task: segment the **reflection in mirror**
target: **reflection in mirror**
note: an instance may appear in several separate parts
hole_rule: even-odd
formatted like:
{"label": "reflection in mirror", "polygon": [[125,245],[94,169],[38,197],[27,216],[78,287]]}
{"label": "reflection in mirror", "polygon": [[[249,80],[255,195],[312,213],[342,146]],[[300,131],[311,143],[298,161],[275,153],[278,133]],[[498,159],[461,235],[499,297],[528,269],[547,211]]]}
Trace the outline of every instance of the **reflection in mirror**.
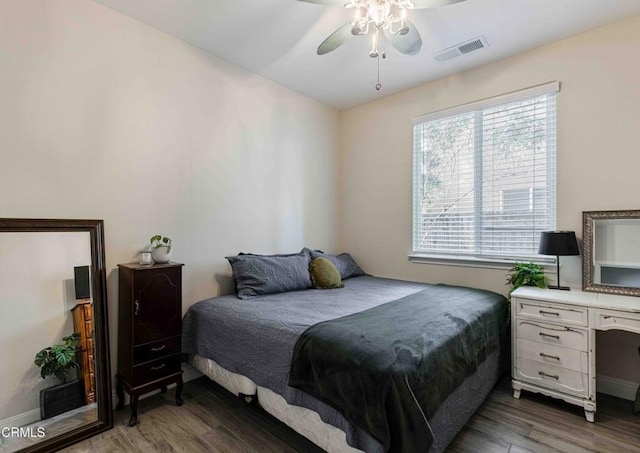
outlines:
{"label": "reflection in mirror", "polygon": [[640,296],[640,211],[594,211],[583,213],[583,233],[584,247],[583,270],[583,286],[585,290],[609,293]]}
{"label": "reflection in mirror", "polygon": [[[13,219],[0,219],[0,340],[3,350],[0,372],[0,452],[29,451],[50,451],[109,428],[112,424],[110,415],[105,420],[105,410],[111,411],[111,402],[99,397],[109,385],[108,366],[104,352],[98,353],[95,343],[103,344],[104,332],[94,321],[102,316],[104,283],[100,276],[104,269],[103,265],[98,265],[96,240],[101,234],[91,228],[58,228],[63,231],[42,231],[39,227],[24,232],[5,227]],[[104,377],[107,371],[107,379],[98,388],[96,377]],[[100,332],[97,339],[93,332]]]}

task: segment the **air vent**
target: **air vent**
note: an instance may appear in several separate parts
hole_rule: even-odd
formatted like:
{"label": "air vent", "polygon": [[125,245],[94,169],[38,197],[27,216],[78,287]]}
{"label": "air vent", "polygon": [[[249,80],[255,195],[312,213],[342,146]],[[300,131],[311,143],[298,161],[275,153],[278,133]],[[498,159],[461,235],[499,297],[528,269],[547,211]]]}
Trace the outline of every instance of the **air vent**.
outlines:
{"label": "air vent", "polygon": [[484,36],[480,36],[480,37],[458,44],[435,54],[434,57],[437,60],[443,62],[457,57],[463,55],[479,50],[483,48],[488,47],[488,42]]}

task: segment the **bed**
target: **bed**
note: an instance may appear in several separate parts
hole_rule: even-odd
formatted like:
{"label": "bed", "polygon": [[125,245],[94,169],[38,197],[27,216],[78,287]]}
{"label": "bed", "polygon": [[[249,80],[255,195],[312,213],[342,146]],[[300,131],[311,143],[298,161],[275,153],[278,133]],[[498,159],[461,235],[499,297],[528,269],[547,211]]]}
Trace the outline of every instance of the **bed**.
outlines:
{"label": "bed", "polygon": [[[423,451],[442,452],[479,406],[508,367],[505,361],[508,355],[506,302],[503,297],[488,291],[387,279],[363,275],[344,280],[342,289],[328,290],[310,289],[269,294],[242,300],[234,295],[221,296],[199,302],[190,307],[183,321],[183,351],[189,353],[194,367],[236,395],[256,397],[263,409],[330,453],[404,451],[415,451],[405,448],[398,448],[360,423],[355,422],[352,414],[340,407],[326,395],[315,394],[303,385],[291,386],[294,351],[298,356],[301,337],[315,326],[325,327],[329,341],[333,338],[336,326],[364,313],[385,316],[380,310],[392,308],[399,301],[415,301],[419,297],[441,300],[440,318],[467,326],[466,330],[477,333],[479,329],[460,319],[468,310],[460,307],[474,307],[483,303],[489,308],[477,310],[479,319],[491,312],[494,319],[492,346],[484,348],[471,359],[462,377],[449,385],[450,389],[423,417],[428,423],[417,437],[429,438]],[[467,302],[455,309],[457,314],[452,316],[447,294],[453,299],[467,298]],[[450,342],[461,336],[455,329],[450,329]],[[471,355],[464,345],[463,355]]]}

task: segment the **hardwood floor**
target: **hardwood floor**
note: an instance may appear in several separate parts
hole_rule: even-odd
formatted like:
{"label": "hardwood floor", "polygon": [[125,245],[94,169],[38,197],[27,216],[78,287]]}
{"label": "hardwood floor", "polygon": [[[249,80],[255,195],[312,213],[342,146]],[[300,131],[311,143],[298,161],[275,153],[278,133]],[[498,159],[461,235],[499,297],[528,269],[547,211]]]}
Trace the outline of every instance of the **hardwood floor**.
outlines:
{"label": "hardwood floor", "polygon": [[[259,409],[245,404],[205,378],[186,383],[183,393],[185,404],[181,407],[175,407],[172,390],[140,401],[138,424],[132,428],[127,426],[129,414],[128,408],[115,414],[115,428],[110,431],[63,450],[68,453],[173,452],[319,453],[323,451]],[[583,452],[640,452],[640,416],[632,416],[631,403],[603,395],[599,396],[595,425],[586,421],[580,408],[542,396],[524,392],[519,400],[512,398],[509,379],[505,378],[495,388],[485,402],[450,445],[448,452],[524,453]]]}

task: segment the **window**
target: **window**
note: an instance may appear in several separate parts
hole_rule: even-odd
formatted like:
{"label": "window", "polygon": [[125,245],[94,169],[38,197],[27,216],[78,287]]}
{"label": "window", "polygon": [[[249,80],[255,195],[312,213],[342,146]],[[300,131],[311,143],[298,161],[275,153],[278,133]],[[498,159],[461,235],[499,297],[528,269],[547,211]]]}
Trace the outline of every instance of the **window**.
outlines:
{"label": "window", "polygon": [[555,99],[560,83],[555,82],[423,116],[413,120],[414,171],[413,255],[439,258],[505,261],[536,259],[540,232],[555,229],[556,215],[556,116]]}

